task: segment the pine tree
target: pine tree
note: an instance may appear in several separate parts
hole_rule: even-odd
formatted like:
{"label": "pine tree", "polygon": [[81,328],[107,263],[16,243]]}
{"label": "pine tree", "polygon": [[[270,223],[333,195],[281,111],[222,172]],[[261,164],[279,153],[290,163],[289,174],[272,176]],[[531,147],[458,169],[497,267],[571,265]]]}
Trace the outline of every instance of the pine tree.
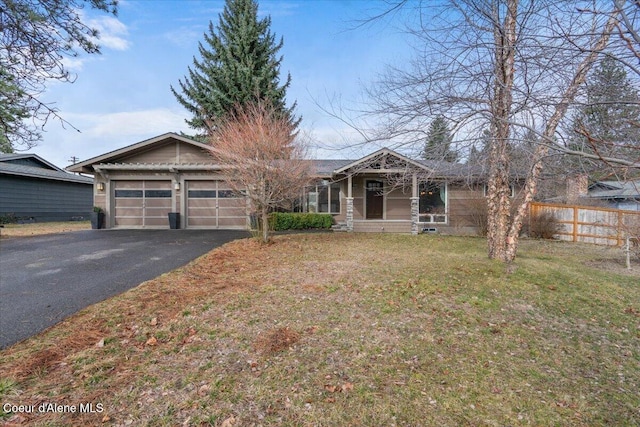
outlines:
{"label": "pine tree", "polygon": [[[637,158],[637,154],[640,149],[640,99],[637,89],[628,77],[624,68],[616,61],[610,57],[605,57],[594,71],[587,85],[586,98],[586,104],[573,115],[572,131],[569,141],[569,149],[591,153],[596,153],[605,157]],[[602,163],[578,158],[570,160],[569,164],[575,169],[588,172],[595,178],[606,172]]]}
{"label": "pine tree", "polygon": [[41,98],[49,83],[54,81],[72,83],[76,76],[68,71],[67,59],[76,57],[79,53],[100,54],[100,48],[96,43],[100,34],[86,12],[89,7],[95,11],[117,15],[118,0],[0,0],[0,151],[24,150],[35,146],[41,138],[42,127],[54,119],[72,127],[61,115],[55,104],[43,102]]}
{"label": "pine tree", "polygon": [[423,153],[423,158],[429,160],[443,160],[451,162],[457,161],[458,155],[451,147],[453,138],[445,118],[441,116],[437,116],[431,123],[428,132]]}
{"label": "pine tree", "polygon": [[30,98],[22,89],[15,84],[15,78],[8,72],[4,68],[0,68],[0,153],[14,153],[14,146],[12,139],[21,139],[27,147],[34,145],[36,141],[40,138],[39,133],[26,124],[26,119],[31,116],[32,111],[29,107]]}
{"label": "pine tree", "polygon": [[301,119],[294,117],[295,102],[289,109],[286,105],[286,91],[290,84],[291,78],[289,74],[282,85],[279,76],[282,57],[277,55],[283,44],[283,39],[277,42],[270,30],[271,20],[269,16],[258,21],[258,3],[254,0],[227,0],[223,11],[219,17],[218,28],[214,27],[213,23],[209,22],[209,34],[204,34],[205,43],[199,43],[200,60],[194,59],[193,68],[188,67],[188,76],[179,82],[180,93],[172,85],[171,90],[178,100],[193,116],[187,123],[203,137],[211,134],[211,124],[224,115],[236,113],[236,108],[258,101],[266,101],[279,111],[296,127]]}

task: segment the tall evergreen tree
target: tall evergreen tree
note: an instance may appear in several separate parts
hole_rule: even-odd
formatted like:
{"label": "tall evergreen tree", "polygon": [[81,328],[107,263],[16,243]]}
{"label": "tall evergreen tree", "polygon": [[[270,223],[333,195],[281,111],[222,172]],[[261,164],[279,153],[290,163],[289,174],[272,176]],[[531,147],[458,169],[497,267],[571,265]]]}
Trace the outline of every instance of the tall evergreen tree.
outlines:
{"label": "tall evergreen tree", "polygon": [[236,108],[258,101],[266,101],[285,116],[295,128],[301,120],[294,116],[295,103],[288,109],[286,105],[286,91],[290,84],[291,78],[289,74],[283,83],[280,79],[280,67],[283,57],[277,55],[283,44],[282,37],[278,43],[270,30],[271,20],[269,16],[258,21],[258,3],[254,0],[227,0],[223,11],[220,16],[217,29],[210,21],[209,32],[204,34],[205,43],[199,43],[200,60],[194,58],[193,68],[188,67],[188,76],[179,81],[179,91],[172,86],[171,90],[178,100],[193,116],[187,123],[199,133],[199,137],[206,137],[212,133],[211,125],[219,118],[234,113]]}
{"label": "tall evergreen tree", "polygon": [[[614,58],[606,57],[600,61],[599,65],[592,74],[586,89],[586,102],[583,107],[579,109],[573,117],[572,129],[573,133],[569,139],[570,148],[577,151],[582,151],[607,157],[637,158],[640,147],[640,99],[637,88],[627,75],[626,71]],[[579,158],[571,162],[573,167],[589,173],[596,179],[601,175],[608,173],[607,166],[600,162]]]}
{"label": "tall evergreen tree", "polygon": [[443,160],[451,162],[457,161],[458,155],[452,148],[453,137],[447,123],[445,118],[441,116],[438,116],[431,122],[426,139],[423,153],[423,157],[428,160]]}

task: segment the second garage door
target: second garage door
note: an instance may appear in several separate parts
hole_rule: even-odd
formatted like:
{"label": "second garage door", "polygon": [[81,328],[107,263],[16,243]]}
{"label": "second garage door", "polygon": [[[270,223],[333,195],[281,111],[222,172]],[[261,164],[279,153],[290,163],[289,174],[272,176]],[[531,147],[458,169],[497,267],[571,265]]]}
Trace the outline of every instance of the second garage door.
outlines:
{"label": "second garage door", "polygon": [[245,229],[247,224],[246,215],[246,202],[243,196],[234,192],[222,181],[186,181],[187,186],[186,227],[193,228]]}

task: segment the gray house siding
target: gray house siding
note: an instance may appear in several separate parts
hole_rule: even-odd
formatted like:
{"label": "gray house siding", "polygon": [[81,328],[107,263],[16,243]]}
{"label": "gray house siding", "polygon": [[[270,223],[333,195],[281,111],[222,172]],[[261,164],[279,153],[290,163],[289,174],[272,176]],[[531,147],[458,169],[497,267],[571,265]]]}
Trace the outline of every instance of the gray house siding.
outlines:
{"label": "gray house siding", "polygon": [[0,216],[21,220],[31,220],[40,222],[53,221],[64,221],[89,219],[93,203],[93,179],[68,173],[51,163],[34,154],[6,154],[0,153]]}
{"label": "gray house siding", "polygon": [[57,181],[7,175],[0,175],[0,216],[13,215],[22,219],[33,219],[38,222],[53,221],[67,221],[77,219],[89,219],[93,203],[93,194],[92,185],[71,182]]}

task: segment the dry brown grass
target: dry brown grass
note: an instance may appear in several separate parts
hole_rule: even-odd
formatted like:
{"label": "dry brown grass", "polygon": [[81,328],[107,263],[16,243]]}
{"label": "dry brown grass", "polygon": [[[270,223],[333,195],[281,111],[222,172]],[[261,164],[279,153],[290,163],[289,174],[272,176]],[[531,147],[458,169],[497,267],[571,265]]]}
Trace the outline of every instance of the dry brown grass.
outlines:
{"label": "dry brown grass", "polygon": [[164,275],[115,298],[96,304],[49,330],[0,353],[3,372],[0,389],[1,403],[28,404],[51,402],[70,405],[89,402],[103,404],[104,412],[91,414],[9,414],[0,419],[26,425],[212,425],[255,426],[526,425],[632,425],[640,420],[640,385],[639,272],[622,275],[589,266],[623,256],[609,248],[553,242],[523,241],[516,274],[506,275],[501,264],[487,261],[483,239],[380,235],[318,234],[280,236],[269,247],[250,240],[235,241],[215,250],[184,267]]}
{"label": "dry brown grass", "polygon": [[276,328],[258,337],[255,343],[254,348],[263,355],[271,355],[289,349],[300,340],[302,334],[286,326]]}
{"label": "dry brown grass", "polygon": [[0,238],[21,237],[25,237],[74,231],[90,229],[90,223],[87,221],[70,221],[66,222],[54,222],[42,223],[20,224],[4,224],[4,228],[0,228]]}

